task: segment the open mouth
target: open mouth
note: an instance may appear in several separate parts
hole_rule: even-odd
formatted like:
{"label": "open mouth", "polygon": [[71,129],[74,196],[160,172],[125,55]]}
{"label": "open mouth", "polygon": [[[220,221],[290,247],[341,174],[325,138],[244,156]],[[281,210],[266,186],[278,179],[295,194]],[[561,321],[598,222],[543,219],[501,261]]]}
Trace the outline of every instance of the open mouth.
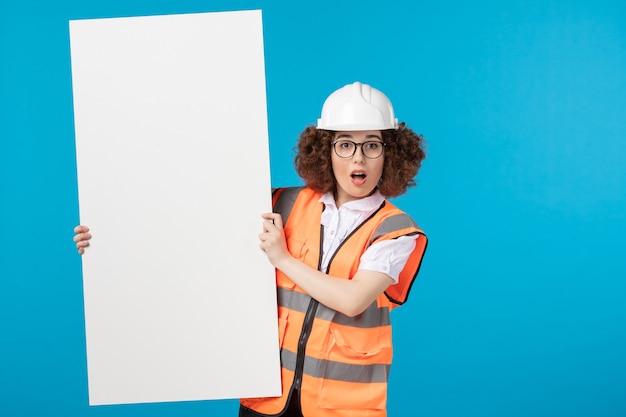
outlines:
{"label": "open mouth", "polygon": [[365,181],[367,176],[365,172],[360,171],[356,171],[352,173],[351,174],[352,182],[357,185],[361,185],[366,182]]}

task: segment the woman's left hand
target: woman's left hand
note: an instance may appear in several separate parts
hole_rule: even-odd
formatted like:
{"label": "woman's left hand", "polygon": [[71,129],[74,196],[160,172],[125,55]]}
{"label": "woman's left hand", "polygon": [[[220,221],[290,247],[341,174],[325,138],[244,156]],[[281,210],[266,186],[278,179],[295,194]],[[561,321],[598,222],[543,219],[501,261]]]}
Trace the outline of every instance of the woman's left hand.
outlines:
{"label": "woman's left hand", "polygon": [[279,213],[266,213],[262,215],[263,220],[263,232],[259,236],[260,242],[260,247],[266,254],[271,264],[277,268],[280,263],[291,256],[287,248],[283,227],[282,218]]}

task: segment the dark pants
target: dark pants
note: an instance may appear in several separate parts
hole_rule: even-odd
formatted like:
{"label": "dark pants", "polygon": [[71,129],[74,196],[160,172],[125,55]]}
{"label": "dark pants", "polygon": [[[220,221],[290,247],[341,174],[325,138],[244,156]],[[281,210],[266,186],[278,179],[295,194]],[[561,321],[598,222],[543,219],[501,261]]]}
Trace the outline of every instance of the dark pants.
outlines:
{"label": "dark pants", "polygon": [[[289,402],[284,412],[281,414],[276,415],[276,417],[304,417],[301,411],[299,390],[293,390],[289,398]],[[265,414],[261,414],[246,408],[240,405],[239,413],[239,417],[251,417],[268,416]]]}

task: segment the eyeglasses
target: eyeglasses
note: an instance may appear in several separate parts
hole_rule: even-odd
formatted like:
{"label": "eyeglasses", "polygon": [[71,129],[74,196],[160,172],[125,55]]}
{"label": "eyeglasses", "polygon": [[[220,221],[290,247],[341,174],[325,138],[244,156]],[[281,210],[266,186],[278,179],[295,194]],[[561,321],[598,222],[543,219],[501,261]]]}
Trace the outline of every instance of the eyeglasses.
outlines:
{"label": "eyeglasses", "polygon": [[352,158],[356,152],[357,147],[360,147],[363,154],[366,158],[373,159],[380,157],[382,155],[383,151],[387,144],[385,142],[377,141],[366,141],[359,144],[349,140],[339,140],[331,143],[337,156],[341,158]]}

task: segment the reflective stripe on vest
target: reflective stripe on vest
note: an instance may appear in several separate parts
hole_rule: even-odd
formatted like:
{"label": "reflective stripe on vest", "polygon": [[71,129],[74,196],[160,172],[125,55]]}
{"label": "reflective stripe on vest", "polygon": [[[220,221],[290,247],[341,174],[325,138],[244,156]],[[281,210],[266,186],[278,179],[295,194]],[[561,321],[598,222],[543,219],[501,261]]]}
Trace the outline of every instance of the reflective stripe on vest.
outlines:
{"label": "reflective stripe on vest", "polygon": [[[279,414],[284,408],[293,388],[300,389],[301,403],[304,416],[325,417],[350,417],[362,416],[366,408],[368,416],[385,417],[387,382],[392,356],[390,310],[406,301],[412,283],[417,273],[426,245],[426,237],[417,238],[416,248],[400,275],[398,284],[391,286],[362,313],[354,317],[349,317],[318,303],[281,272],[277,271],[279,326],[281,353],[283,396],[276,398],[243,399],[242,404],[260,413],[271,415]],[[318,270],[321,258],[321,230],[320,221],[323,205],[319,201],[321,195],[305,187],[278,189],[274,194],[274,210],[282,215],[287,246],[292,256]],[[411,218],[386,201],[375,213],[347,237],[331,258],[328,269],[329,275],[349,279],[357,272],[360,256],[373,243],[406,235],[423,233]]]}

